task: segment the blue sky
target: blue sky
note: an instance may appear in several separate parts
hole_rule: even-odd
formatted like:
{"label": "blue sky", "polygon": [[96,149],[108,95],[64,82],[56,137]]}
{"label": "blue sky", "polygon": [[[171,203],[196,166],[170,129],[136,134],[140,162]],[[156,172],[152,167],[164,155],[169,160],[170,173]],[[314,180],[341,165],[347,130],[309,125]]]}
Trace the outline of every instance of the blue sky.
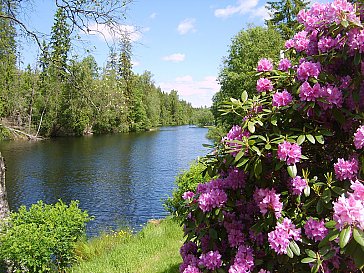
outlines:
{"label": "blue sky", "polygon": [[[248,24],[263,25],[268,15],[264,7],[266,0],[169,0],[135,0],[130,6],[124,22],[122,28],[132,33],[133,45],[133,70],[137,73],[142,73],[147,70],[151,72],[156,85],[161,87],[163,91],[168,92],[173,89],[177,90],[180,98],[192,103],[193,106],[212,106],[211,97],[220,89],[216,79],[222,64],[223,57],[227,55],[231,40],[240,30],[246,28]],[[24,18],[30,27],[49,34],[52,25],[55,8],[52,0],[34,0],[33,10],[28,13],[30,17]],[[81,57],[86,56],[83,50],[84,47],[90,49],[96,60],[101,68],[106,62],[109,51],[105,38],[95,34],[90,36],[80,32],[79,34],[84,43],[77,42],[74,46],[74,50]],[[23,47],[22,60],[26,66],[29,62],[34,67],[35,61],[34,45],[25,43]],[[106,26],[91,26],[104,33],[109,43],[111,43],[111,36],[107,31]]]}

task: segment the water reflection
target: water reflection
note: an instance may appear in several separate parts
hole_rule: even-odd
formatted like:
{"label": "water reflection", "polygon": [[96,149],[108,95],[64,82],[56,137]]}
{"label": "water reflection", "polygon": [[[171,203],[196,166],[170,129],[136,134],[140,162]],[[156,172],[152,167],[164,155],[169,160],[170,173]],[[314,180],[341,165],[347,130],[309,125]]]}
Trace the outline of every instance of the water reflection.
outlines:
{"label": "water reflection", "polygon": [[5,158],[7,167],[7,187],[10,209],[15,210],[21,205],[29,205],[40,200],[50,203],[56,202],[60,198],[67,203],[71,200],[79,200],[81,208],[88,210],[96,219],[88,225],[88,235],[94,235],[103,229],[114,228],[121,224],[127,224],[137,229],[149,219],[162,217],[166,215],[161,200],[170,194],[174,186],[174,178],[182,169],[186,169],[191,161],[198,156],[203,156],[207,151],[201,144],[209,142],[205,137],[207,129],[181,126],[179,127],[165,127],[158,131],[141,133],[71,138],[64,138],[33,143],[25,142],[8,142],[0,143],[0,150]]}

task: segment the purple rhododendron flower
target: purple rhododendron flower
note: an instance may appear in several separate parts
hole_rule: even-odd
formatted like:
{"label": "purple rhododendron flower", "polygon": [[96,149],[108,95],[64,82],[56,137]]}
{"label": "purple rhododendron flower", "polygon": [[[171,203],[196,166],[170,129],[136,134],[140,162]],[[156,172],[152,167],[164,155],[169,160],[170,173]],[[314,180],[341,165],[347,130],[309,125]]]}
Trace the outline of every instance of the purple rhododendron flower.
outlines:
{"label": "purple rhododendron flower", "polygon": [[201,273],[201,272],[198,267],[190,265],[189,265],[184,269],[183,273]]}
{"label": "purple rhododendron flower", "polygon": [[338,180],[353,179],[355,179],[357,175],[359,167],[357,159],[353,157],[349,160],[344,160],[343,158],[339,158],[337,163],[334,164],[334,166],[335,174]]}
{"label": "purple rhododendron flower", "polygon": [[260,78],[259,80],[258,78],[256,89],[260,92],[271,91],[273,90],[273,86],[272,82],[268,79],[264,78]]}
{"label": "purple rhododendron flower", "polygon": [[328,234],[328,230],[325,226],[324,220],[319,220],[321,221],[315,220],[311,217],[310,217],[304,226],[305,233],[307,237],[315,241],[316,242],[320,241]]}
{"label": "purple rhododendron flower", "polygon": [[197,254],[197,245],[193,242],[189,241],[182,245],[182,247],[180,249],[180,254],[183,260],[188,254]]}
{"label": "purple rhododendron flower", "polygon": [[188,191],[184,193],[183,193],[182,197],[184,200],[191,199],[193,198],[195,194],[193,192],[189,191]]}
{"label": "purple rhododendron flower", "polygon": [[300,229],[296,229],[295,225],[292,223],[290,219],[286,218],[284,218],[282,222],[283,223],[277,223],[275,230],[272,231],[268,233],[268,241],[270,246],[276,253],[281,254],[286,254],[287,252],[287,248],[290,242],[290,240],[300,241],[301,239],[301,234],[300,236],[301,231]]}
{"label": "purple rhododendron flower", "polygon": [[301,101],[314,101],[321,96],[321,87],[319,83],[316,83],[312,88],[310,85],[306,80],[301,86],[300,89],[299,98],[300,96]]}
{"label": "purple rhododendron flower", "polygon": [[358,180],[354,181],[351,181],[351,185],[350,187],[354,192],[351,194],[353,195],[355,199],[364,201],[364,187],[363,183]]}
{"label": "purple rhododendron flower", "polygon": [[278,65],[278,70],[283,71],[287,71],[290,67],[291,69],[292,64],[291,66],[291,61],[289,59],[285,58],[284,58],[282,59],[281,59]]}
{"label": "purple rhododendron flower", "polygon": [[295,195],[301,195],[302,191],[307,187],[307,181],[301,177],[299,176],[297,176],[291,179],[290,178],[291,183],[292,193]]}
{"label": "purple rhododendron flower", "polygon": [[205,253],[200,256],[200,264],[210,270],[214,270],[220,267],[221,267],[222,263],[221,256],[219,252],[217,251],[210,251],[206,253]]}
{"label": "purple rhododendron flower", "polygon": [[269,210],[273,210],[274,214],[277,219],[281,217],[281,213],[283,205],[280,201],[279,196],[280,198],[280,194],[276,194],[276,191],[273,189],[256,189],[253,196],[254,200],[258,206],[260,210],[260,211],[264,216],[268,211]]}
{"label": "purple rhododendron flower", "polygon": [[284,141],[284,142],[278,145],[277,156],[281,161],[286,161],[288,165],[295,164],[295,163],[300,161],[302,155],[301,152],[301,148],[298,144],[294,143],[289,143],[291,142]]}
{"label": "purple rhododendron flower", "polygon": [[290,93],[286,90],[282,91],[284,92],[277,92],[273,95],[272,104],[274,106],[280,107],[285,106],[291,103],[292,101],[292,97]]}
{"label": "purple rhododendron flower", "polygon": [[362,149],[364,146],[364,127],[362,124],[357,130],[355,134],[354,132],[354,145],[356,149]]}
{"label": "purple rhododendron flower", "polygon": [[238,125],[234,125],[230,130],[226,136],[227,137],[222,138],[222,142],[223,142],[230,147],[237,151],[232,152],[232,156],[236,156],[242,146],[239,144],[232,141],[237,140],[241,141],[243,138],[244,137],[249,137],[250,135],[249,131],[248,130],[244,130]]}
{"label": "purple rhododendron flower", "polygon": [[230,267],[228,272],[231,273],[250,272],[253,270],[254,266],[254,259],[253,250],[248,246],[243,245],[238,248],[238,250],[234,259],[234,264]]}
{"label": "purple rhododendron flower", "polygon": [[205,211],[210,211],[214,208],[223,206],[223,205],[227,200],[227,196],[225,192],[223,190],[219,189],[212,189],[211,191],[204,193],[201,194],[198,199],[199,206],[202,211],[207,212]]}
{"label": "purple rhododendron flower", "polygon": [[364,199],[356,199],[354,194],[350,194],[347,198],[343,195],[338,198],[337,202],[333,202],[333,211],[334,209],[333,220],[337,223],[336,227],[341,231],[346,225],[350,225],[358,227],[363,230],[364,228]]}
{"label": "purple rhododendron flower", "polygon": [[271,61],[268,59],[264,58],[260,60],[259,61],[257,67],[257,71],[260,72],[267,72],[273,70],[273,65]]}
{"label": "purple rhododendron flower", "polygon": [[297,78],[301,81],[307,81],[309,77],[313,77],[317,79],[320,73],[321,69],[321,65],[318,61],[317,63],[311,62],[303,61],[299,66],[297,70]]}
{"label": "purple rhododendron flower", "polygon": [[331,85],[328,85],[321,88],[321,97],[325,99],[327,102],[328,103],[319,102],[320,106],[325,110],[333,107],[333,105],[335,105],[339,108],[343,107],[342,106],[343,100],[343,96],[341,91],[336,87]]}

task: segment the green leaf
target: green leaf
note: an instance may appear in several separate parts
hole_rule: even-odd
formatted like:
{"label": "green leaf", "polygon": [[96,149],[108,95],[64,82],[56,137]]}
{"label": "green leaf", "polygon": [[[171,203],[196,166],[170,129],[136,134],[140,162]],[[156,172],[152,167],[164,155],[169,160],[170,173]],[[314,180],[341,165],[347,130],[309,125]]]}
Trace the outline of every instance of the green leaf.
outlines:
{"label": "green leaf", "polygon": [[334,250],[335,249],[331,250],[323,256],[323,260],[328,260],[332,258],[334,255],[335,257],[336,251]]}
{"label": "green leaf", "polygon": [[336,221],[332,220],[329,221],[325,223],[325,227],[329,229],[333,229],[336,225],[337,224]]}
{"label": "green leaf", "polygon": [[355,65],[359,65],[361,61],[361,54],[358,52],[357,51],[354,57],[354,63]]}
{"label": "green leaf", "polygon": [[260,159],[257,159],[255,163],[254,170],[256,178],[257,177],[259,177],[262,172],[262,163]]}
{"label": "green leaf", "polygon": [[241,100],[243,104],[247,101],[248,97],[248,93],[245,91],[243,91],[241,95]]}
{"label": "green leaf", "polygon": [[291,175],[289,176],[293,178],[296,177],[297,173],[297,169],[295,164],[293,165],[287,166],[287,168],[288,174]]}
{"label": "green leaf", "polygon": [[238,154],[237,154],[235,158],[235,162],[238,162],[242,157],[243,156],[245,155],[245,151],[244,150],[240,150]]}
{"label": "green leaf", "polygon": [[318,143],[323,144],[324,144],[324,137],[321,135],[316,135],[315,137]]}
{"label": "green leaf", "polygon": [[209,237],[214,240],[216,240],[218,237],[217,231],[215,229],[211,228],[209,230]]}
{"label": "green leaf", "polygon": [[301,145],[305,140],[305,135],[300,135],[297,139],[296,143],[299,145]]}
{"label": "green leaf", "polygon": [[271,124],[275,126],[277,126],[277,117],[273,116],[271,119]]}
{"label": "green leaf", "polygon": [[301,263],[311,263],[316,261],[316,258],[309,257],[307,257],[303,259],[302,258]]}
{"label": "green leaf", "polygon": [[291,242],[290,240],[289,246],[290,248],[296,256],[299,256],[300,254],[300,249],[296,242],[293,239]]}
{"label": "green leaf", "polygon": [[270,150],[271,148],[271,146],[268,142],[265,146],[266,151],[267,150]]}
{"label": "green leaf", "polygon": [[240,167],[246,164],[249,160],[249,158],[245,158],[243,159],[235,166],[239,168]]}
{"label": "green leaf", "polygon": [[252,146],[251,149],[255,151],[260,157],[261,153],[261,152],[258,147],[254,146]]}
{"label": "green leaf", "polygon": [[311,134],[307,134],[306,137],[312,144],[315,144],[315,139]]}
{"label": "green leaf", "polygon": [[346,191],[342,188],[337,186],[332,186],[331,188],[336,194],[341,195]]}
{"label": "green leaf", "polygon": [[322,195],[322,200],[326,203],[330,202],[331,200],[331,192],[330,188],[325,188]]}
{"label": "green leaf", "polygon": [[336,108],[334,108],[332,114],[333,112],[333,114],[335,118],[340,124],[344,124],[345,122],[345,117],[343,113],[339,110]]}
{"label": "green leaf", "polygon": [[289,245],[286,250],[287,250],[287,256],[291,258],[293,258],[294,255]]}
{"label": "green leaf", "polygon": [[355,227],[353,231],[353,236],[356,242],[362,246],[364,246],[364,231],[359,229],[358,227]]}
{"label": "green leaf", "polygon": [[350,239],[351,233],[351,226],[348,226],[345,228],[340,232],[339,243],[340,248],[344,248],[346,246]]}
{"label": "green leaf", "polygon": [[249,132],[253,134],[255,131],[255,127],[254,123],[249,121],[248,124],[248,130],[251,131]]}
{"label": "green leaf", "polygon": [[316,258],[317,257],[315,252],[309,249],[305,249],[305,253],[310,257],[312,258]]}

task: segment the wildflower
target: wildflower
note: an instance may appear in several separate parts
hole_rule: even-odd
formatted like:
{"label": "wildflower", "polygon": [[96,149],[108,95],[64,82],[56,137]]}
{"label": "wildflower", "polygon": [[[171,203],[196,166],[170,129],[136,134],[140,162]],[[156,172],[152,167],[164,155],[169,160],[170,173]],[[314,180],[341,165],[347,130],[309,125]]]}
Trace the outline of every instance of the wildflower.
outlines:
{"label": "wildflower", "polygon": [[193,192],[189,191],[188,191],[184,193],[183,192],[182,198],[185,200],[189,200],[193,198],[195,194]]}
{"label": "wildflower", "polygon": [[273,65],[271,61],[265,58],[261,59],[258,63],[257,70],[259,72],[267,72],[273,70]]}
{"label": "wildflower", "polygon": [[301,86],[300,88],[300,92],[299,96],[302,102],[303,101],[314,101],[321,96],[321,87],[319,83],[316,83],[312,88],[310,85],[306,80]]}
{"label": "wildflower", "polygon": [[310,217],[304,226],[305,233],[307,237],[314,240],[315,242],[320,241],[328,234],[328,229],[325,227],[324,220],[319,220],[321,221],[315,220],[311,217]]}

